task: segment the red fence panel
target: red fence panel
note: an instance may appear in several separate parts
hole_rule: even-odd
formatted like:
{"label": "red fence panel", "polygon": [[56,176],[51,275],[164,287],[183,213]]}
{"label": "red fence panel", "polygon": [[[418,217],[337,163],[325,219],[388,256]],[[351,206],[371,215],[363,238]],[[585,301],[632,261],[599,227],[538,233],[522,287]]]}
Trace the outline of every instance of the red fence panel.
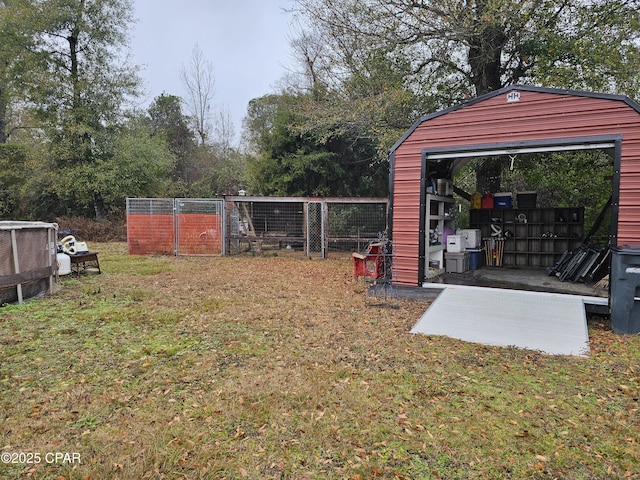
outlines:
{"label": "red fence panel", "polygon": [[127,226],[128,248],[130,254],[193,255],[215,255],[222,254],[223,240],[223,201],[219,199],[171,199],[129,198],[127,202]]}
{"label": "red fence panel", "polygon": [[222,216],[218,214],[209,214],[187,213],[187,214],[177,214],[178,250],[178,254],[183,255],[209,255],[222,253]]}
{"label": "red fence panel", "polygon": [[128,250],[130,254],[145,255],[152,254],[173,255],[175,251],[175,225],[173,209],[173,199],[127,199],[127,236]]}

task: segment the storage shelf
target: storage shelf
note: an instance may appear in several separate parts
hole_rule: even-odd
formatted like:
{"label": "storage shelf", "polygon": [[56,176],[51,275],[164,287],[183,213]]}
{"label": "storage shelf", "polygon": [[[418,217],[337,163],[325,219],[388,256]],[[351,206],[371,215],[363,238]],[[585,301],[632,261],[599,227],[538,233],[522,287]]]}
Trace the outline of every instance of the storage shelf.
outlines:
{"label": "storage shelf", "polygon": [[480,229],[483,238],[490,238],[494,232],[493,225],[502,229],[502,238],[504,239],[503,266],[518,266],[547,267],[555,265],[563,252],[577,248],[583,244],[584,230],[584,208],[580,207],[573,208],[539,208],[517,209],[471,209],[470,214],[470,228]]}
{"label": "storage shelf", "polygon": [[[454,206],[454,198],[428,194],[426,197],[425,233],[426,237],[425,242],[425,255],[424,278],[427,279],[438,276],[445,272],[444,265],[444,253],[446,246],[442,240],[444,231],[447,227],[455,232],[454,218],[446,213],[448,208]],[[441,243],[437,244],[430,244],[430,231],[437,229],[439,233]],[[432,261],[439,263],[437,268],[429,266]]]}
{"label": "storage shelf", "polygon": [[429,250],[431,253],[441,251],[445,249],[445,245],[441,244],[433,244],[435,245],[430,245],[428,246]]}

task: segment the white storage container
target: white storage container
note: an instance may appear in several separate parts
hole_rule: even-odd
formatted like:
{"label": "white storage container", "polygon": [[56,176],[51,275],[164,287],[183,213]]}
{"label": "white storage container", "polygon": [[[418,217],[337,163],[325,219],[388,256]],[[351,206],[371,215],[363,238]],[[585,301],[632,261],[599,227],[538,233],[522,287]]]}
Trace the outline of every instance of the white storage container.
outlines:
{"label": "white storage container", "polygon": [[479,229],[464,229],[459,232],[465,238],[465,249],[478,249],[481,245],[481,234]]}
{"label": "white storage container", "polygon": [[67,275],[71,273],[71,263],[70,256],[64,253],[57,253],[58,275]]}
{"label": "white storage container", "polygon": [[463,235],[447,235],[447,252],[459,253],[465,251],[465,241]]}

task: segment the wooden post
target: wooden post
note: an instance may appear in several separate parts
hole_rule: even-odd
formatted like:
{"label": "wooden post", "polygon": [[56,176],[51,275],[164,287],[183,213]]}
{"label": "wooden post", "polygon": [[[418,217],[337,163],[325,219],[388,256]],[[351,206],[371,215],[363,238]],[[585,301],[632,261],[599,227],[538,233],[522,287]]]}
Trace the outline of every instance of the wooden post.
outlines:
{"label": "wooden post", "polygon": [[[11,237],[13,256],[15,274],[18,275],[20,272],[17,244],[15,229],[11,229]],[[22,287],[21,283],[16,284],[18,300],[19,304],[23,303]]]}

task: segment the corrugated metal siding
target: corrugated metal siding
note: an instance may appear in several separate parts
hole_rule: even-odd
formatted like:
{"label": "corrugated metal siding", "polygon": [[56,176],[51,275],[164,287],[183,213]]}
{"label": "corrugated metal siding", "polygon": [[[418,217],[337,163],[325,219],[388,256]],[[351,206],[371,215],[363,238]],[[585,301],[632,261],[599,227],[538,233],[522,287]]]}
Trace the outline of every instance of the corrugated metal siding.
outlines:
{"label": "corrugated metal siding", "polygon": [[392,230],[395,255],[394,282],[404,285],[417,285],[419,281],[418,270],[418,239],[420,211],[420,187],[423,150],[432,148],[489,145],[501,143],[623,134],[620,185],[620,203],[618,233],[618,244],[640,244],[640,114],[624,101],[613,98],[601,98],[525,90],[520,92],[520,102],[507,103],[505,93],[428,119],[417,126],[393,151],[393,195]]}

